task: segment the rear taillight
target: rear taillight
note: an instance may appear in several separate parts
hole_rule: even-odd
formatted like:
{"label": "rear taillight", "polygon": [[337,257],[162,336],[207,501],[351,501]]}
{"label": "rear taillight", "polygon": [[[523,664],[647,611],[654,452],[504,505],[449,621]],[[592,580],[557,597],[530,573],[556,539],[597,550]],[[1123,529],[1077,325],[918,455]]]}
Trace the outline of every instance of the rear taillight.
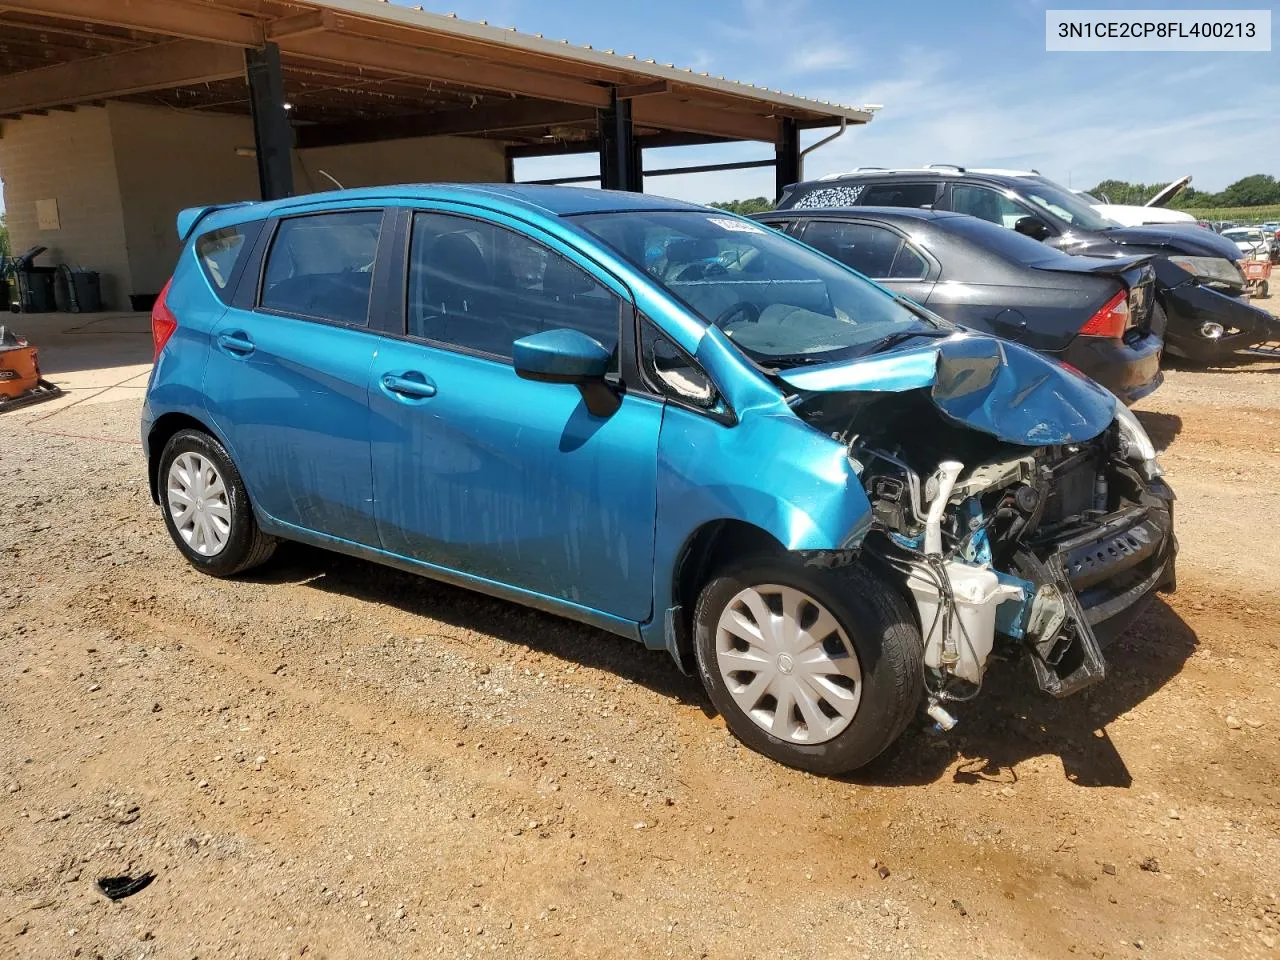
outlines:
{"label": "rear taillight", "polygon": [[1090,318],[1079,332],[1084,335],[1117,338],[1122,337],[1130,321],[1130,311],[1127,291],[1120,291]]}
{"label": "rear taillight", "polygon": [[163,287],[155,302],[151,315],[151,329],[154,347],[153,363],[158,358],[165,345],[177,328],[177,319],[168,307],[166,300],[173,279],[169,279]]}

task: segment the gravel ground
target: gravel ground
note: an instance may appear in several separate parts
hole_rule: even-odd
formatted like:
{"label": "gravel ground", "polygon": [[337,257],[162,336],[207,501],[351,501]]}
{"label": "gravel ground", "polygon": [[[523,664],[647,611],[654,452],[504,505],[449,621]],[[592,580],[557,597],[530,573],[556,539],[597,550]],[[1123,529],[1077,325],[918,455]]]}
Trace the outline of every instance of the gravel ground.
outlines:
{"label": "gravel ground", "polygon": [[[872,768],[844,781],[815,778],[780,767],[736,745],[694,680],[681,676],[666,657],[566,621],[357,561],[286,546],[267,567],[233,583],[201,577],[179,559],[145,490],[134,402],[9,413],[0,428],[0,957],[733,957],[1274,957],[1280,940],[1280,706],[1275,678],[1280,661],[1280,363],[1253,362],[1211,372],[1177,368],[1141,409],[1179,496],[1179,593],[1155,603],[1112,652],[1107,683],[1062,703],[1038,695],[1024,665],[1000,665],[953,735],[937,739],[916,726]],[[94,890],[97,877],[155,872],[150,888],[114,904]]]}

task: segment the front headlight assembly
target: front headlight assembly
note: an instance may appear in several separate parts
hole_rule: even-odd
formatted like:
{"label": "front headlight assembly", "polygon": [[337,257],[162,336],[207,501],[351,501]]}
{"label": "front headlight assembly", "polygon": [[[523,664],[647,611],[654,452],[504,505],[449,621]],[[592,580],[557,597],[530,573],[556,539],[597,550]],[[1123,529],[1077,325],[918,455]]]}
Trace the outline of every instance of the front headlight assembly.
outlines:
{"label": "front headlight assembly", "polygon": [[1213,283],[1222,283],[1234,286],[1241,286],[1244,282],[1243,275],[1237,263],[1224,258],[1176,255],[1168,257],[1169,261],[1182,269],[1197,279]]}
{"label": "front headlight assembly", "polygon": [[1146,479],[1153,480],[1164,474],[1158,462],[1158,455],[1154,445],[1145,429],[1132,411],[1117,399],[1116,410],[1116,421],[1119,429],[1120,455],[1123,459],[1136,463],[1140,466]]}

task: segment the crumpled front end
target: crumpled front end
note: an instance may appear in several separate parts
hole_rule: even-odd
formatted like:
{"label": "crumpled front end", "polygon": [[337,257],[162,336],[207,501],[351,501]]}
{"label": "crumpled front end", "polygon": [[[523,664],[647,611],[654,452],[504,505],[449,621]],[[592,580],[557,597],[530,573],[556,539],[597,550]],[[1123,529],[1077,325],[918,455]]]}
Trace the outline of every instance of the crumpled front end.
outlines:
{"label": "crumpled front end", "polygon": [[[1031,363],[999,363],[982,372],[987,347],[970,343],[963,356],[942,356],[931,382],[893,393],[878,392],[865,381],[858,391],[813,393],[799,400],[796,411],[816,427],[845,441],[872,509],[873,526],[861,552],[914,600],[922,631],[932,711],[945,727],[947,701],[969,699],[981,684],[990,658],[999,649],[1025,653],[1043,690],[1058,697],[1071,694],[1103,679],[1106,671],[1104,644],[1119,633],[1156,589],[1172,589],[1177,545],[1173,530],[1173,493],[1161,476],[1152,445],[1133,414],[1111,396],[1084,381],[1085,391]],[[1097,403],[1105,397],[1105,417]]]}

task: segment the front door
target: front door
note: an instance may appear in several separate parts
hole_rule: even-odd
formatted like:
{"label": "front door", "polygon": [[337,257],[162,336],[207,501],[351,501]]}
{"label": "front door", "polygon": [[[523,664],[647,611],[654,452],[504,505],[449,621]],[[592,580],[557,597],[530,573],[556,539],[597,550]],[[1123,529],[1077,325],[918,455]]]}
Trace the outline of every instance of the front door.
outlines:
{"label": "front door", "polygon": [[213,421],[225,438],[255,505],[278,522],[371,546],[377,545],[369,451],[368,377],[380,339],[368,327],[370,293],[383,216],[379,208],[310,214],[281,220],[267,252],[260,292],[251,309],[230,308],[213,330],[213,345],[204,376],[204,391]]}
{"label": "front door", "polygon": [[657,445],[663,404],[648,398],[628,395],[611,417],[592,416],[575,386],[527,381],[517,376],[511,362],[513,340],[544,329],[574,328],[614,349],[630,305],[593,274],[551,245],[495,223],[445,213],[417,212],[412,220],[406,297],[407,337],[382,342],[369,381],[373,475],[378,527],[384,550],[633,621],[647,620],[651,611]]}

